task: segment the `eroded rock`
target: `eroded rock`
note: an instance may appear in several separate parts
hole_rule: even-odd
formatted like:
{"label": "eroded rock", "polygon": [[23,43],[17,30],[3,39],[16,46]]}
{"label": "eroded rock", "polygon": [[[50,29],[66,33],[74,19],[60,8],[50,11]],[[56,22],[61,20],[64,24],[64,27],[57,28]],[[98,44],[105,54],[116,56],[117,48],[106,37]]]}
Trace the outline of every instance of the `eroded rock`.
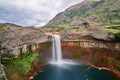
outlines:
{"label": "eroded rock", "polygon": [[1,54],[3,55],[2,58],[4,58],[17,57],[21,52],[23,53],[27,52],[27,45],[32,45],[40,43],[45,42],[47,41],[47,37],[45,33],[41,30],[37,29],[33,27],[23,27],[16,25],[12,24],[8,23],[10,24],[6,23],[8,24],[3,24],[1,25],[5,27],[5,30],[4,31],[0,31],[0,42]]}

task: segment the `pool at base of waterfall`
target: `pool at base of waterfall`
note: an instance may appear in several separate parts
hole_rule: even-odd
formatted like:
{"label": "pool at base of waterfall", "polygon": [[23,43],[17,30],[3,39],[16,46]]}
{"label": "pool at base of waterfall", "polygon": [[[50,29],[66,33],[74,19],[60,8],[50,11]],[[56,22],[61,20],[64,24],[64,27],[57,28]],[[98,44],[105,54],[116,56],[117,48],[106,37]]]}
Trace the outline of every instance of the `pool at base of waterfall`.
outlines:
{"label": "pool at base of waterfall", "polygon": [[68,64],[66,63],[61,65],[53,64],[49,64],[43,67],[42,69],[43,71],[39,73],[39,74],[34,77],[34,80],[120,80],[116,75],[111,72],[107,70],[101,69],[93,68],[81,62],[75,62],[72,64]]}

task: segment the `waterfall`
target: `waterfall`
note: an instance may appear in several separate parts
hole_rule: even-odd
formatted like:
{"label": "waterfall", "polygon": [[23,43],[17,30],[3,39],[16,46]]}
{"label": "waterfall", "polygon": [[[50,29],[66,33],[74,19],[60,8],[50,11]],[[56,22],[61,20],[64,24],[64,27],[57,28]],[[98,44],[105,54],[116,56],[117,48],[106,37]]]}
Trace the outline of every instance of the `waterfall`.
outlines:
{"label": "waterfall", "polygon": [[[57,64],[57,65],[64,66],[65,64],[70,64],[71,66],[72,64],[75,65],[76,63],[74,63],[73,61],[70,61],[70,60],[64,60],[64,59],[62,59],[61,40],[59,35],[54,34],[52,35],[52,42],[54,43],[52,44],[53,46],[52,46],[52,61],[50,61],[51,64]],[[64,65],[63,65],[64,64]]]}
{"label": "waterfall", "polygon": [[[66,66],[65,65],[66,64],[72,65],[76,65],[78,64],[74,63],[75,62],[68,59],[62,59],[62,55],[61,44],[61,40],[59,35],[49,33],[45,33],[49,36],[52,36],[52,60],[49,62],[52,64],[56,64],[60,66]],[[63,65],[63,64],[64,64],[64,65]]]}
{"label": "waterfall", "polygon": [[62,61],[62,57],[61,44],[61,40],[59,35],[54,34],[53,36],[52,34],[53,39],[53,43],[52,56],[52,60],[55,62],[61,62]]}

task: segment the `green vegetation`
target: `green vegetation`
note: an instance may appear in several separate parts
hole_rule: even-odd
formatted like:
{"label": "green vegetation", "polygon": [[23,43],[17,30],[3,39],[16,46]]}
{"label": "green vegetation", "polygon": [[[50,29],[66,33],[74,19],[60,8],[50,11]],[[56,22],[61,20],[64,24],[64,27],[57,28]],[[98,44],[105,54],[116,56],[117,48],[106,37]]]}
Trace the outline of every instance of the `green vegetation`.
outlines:
{"label": "green vegetation", "polygon": [[78,25],[77,27],[73,27],[72,29],[76,29],[79,30],[80,28]]}
{"label": "green vegetation", "polygon": [[[113,20],[119,20],[120,18],[120,17],[119,13],[114,14],[110,14],[109,11],[105,17],[106,20],[109,21],[110,24],[116,24],[117,22]],[[118,22],[118,24],[119,24],[119,23]]]}
{"label": "green vegetation", "polygon": [[52,24],[45,25],[44,28],[54,28],[56,24],[50,23]]}
{"label": "green vegetation", "polygon": [[5,30],[4,26],[0,26],[0,31],[1,31]]}
{"label": "green vegetation", "polygon": [[116,33],[114,35],[116,39],[120,39],[120,32]]}
{"label": "green vegetation", "polygon": [[75,53],[71,55],[73,56],[71,57],[76,58],[81,58],[83,54],[81,53]]}
{"label": "green vegetation", "polygon": [[70,13],[66,14],[65,15],[71,19],[74,19],[72,18],[76,16],[80,16],[80,15],[85,13],[87,11],[85,7],[81,7],[78,11],[71,11]]}
{"label": "green vegetation", "polygon": [[92,7],[96,7],[99,1],[100,0],[96,1],[93,1],[91,4]]}
{"label": "green vegetation", "polygon": [[[68,8],[68,11],[64,11],[64,14],[60,15],[62,16],[66,19],[62,20],[60,20],[58,16],[56,16],[58,20],[57,19],[57,23],[54,28],[57,26],[58,27],[59,25],[60,27],[62,22],[62,25],[69,26],[67,28],[72,26],[73,28],[74,26],[74,24],[76,25],[75,26],[79,26],[80,25],[75,23],[75,21],[76,23],[78,20],[78,23],[80,19],[82,23],[85,21],[90,22],[91,26],[95,26],[102,25],[104,26],[114,24],[114,25],[118,24],[116,25],[120,24],[120,16],[119,11],[120,9],[119,4],[119,0],[107,0],[103,1],[99,0],[85,0],[83,3],[75,5],[76,6],[72,6],[72,8]],[[51,24],[52,24],[51,27],[53,27],[56,22],[56,21],[53,20]],[[68,23],[67,21],[69,17],[70,22]],[[78,19],[75,17],[79,17]],[[67,17],[64,17],[65,16]]]}
{"label": "green vegetation", "polygon": [[109,7],[105,7],[103,10],[103,12],[109,11],[111,9]]}
{"label": "green vegetation", "polygon": [[106,62],[106,60],[102,57],[90,56],[90,60],[94,61],[98,63],[104,62],[105,64]]}
{"label": "green vegetation", "polygon": [[6,76],[2,75],[0,75],[0,80],[8,80]]}
{"label": "green vegetation", "polygon": [[33,52],[28,54],[23,54],[19,57],[15,59],[5,62],[2,63],[4,64],[6,73],[9,80],[13,80],[11,79],[16,76],[16,77],[21,76],[23,77],[27,75],[28,72],[32,69],[31,65],[34,60],[38,55],[37,53]]}
{"label": "green vegetation", "polygon": [[88,22],[84,22],[84,23],[81,24],[84,25],[85,28],[91,27],[90,26]]}
{"label": "green vegetation", "polygon": [[32,53],[32,45],[28,45],[27,47],[29,52],[27,53]]}
{"label": "green vegetation", "polygon": [[73,58],[81,58],[83,56],[82,49],[83,48],[75,47],[73,49],[74,53],[72,55]]}
{"label": "green vegetation", "polygon": [[108,0],[108,4],[111,5],[115,3],[115,2],[119,0]]}
{"label": "green vegetation", "polygon": [[113,14],[111,15],[112,19],[120,19],[120,14],[119,13],[117,14]]}
{"label": "green vegetation", "polygon": [[49,49],[47,48],[50,48],[52,43],[50,42],[45,42],[45,46],[44,44],[45,48]]}
{"label": "green vegetation", "polygon": [[116,60],[115,58],[109,57],[107,59],[109,65],[115,69],[119,70],[120,72],[120,61]]}
{"label": "green vegetation", "polygon": [[113,58],[117,59],[115,60],[120,60],[120,53],[117,53],[113,55]]}
{"label": "green vegetation", "polygon": [[116,26],[111,26],[107,28],[110,29],[120,30],[120,26],[118,25]]}

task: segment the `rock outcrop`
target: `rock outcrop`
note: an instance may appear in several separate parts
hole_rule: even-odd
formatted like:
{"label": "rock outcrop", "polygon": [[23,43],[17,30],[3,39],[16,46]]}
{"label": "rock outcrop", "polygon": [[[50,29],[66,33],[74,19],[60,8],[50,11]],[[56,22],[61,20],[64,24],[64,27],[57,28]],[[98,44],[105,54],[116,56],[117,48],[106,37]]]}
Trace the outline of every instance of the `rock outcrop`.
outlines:
{"label": "rock outcrop", "polygon": [[114,50],[120,50],[120,40],[117,40],[113,37],[115,36],[111,34],[104,30],[105,29],[94,27],[87,27],[89,28],[85,28],[75,33],[75,32],[68,30],[63,30],[60,32],[62,40],[64,43],[68,43],[72,45],[80,46],[86,48],[104,48]]}
{"label": "rock outcrop", "polygon": [[63,41],[64,40],[68,41],[67,40],[69,41],[70,40],[76,41],[77,39],[77,41],[84,40],[84,38],[87,38],[87,36],[89,41],[89,38],[96,39],[105,40],[109,41],[114,40],[114,35],[111,34],[104,30],[104,29],[96,27],[87,27],[89,28],[84,28],[79,31],[75,32],[74,32],[71,30],[64,30],[60,31],[60,33]]}
{"label": "rock outcrop", "polygon": [[1,63],[0,65],[0,80],[7,80],[6,73],[5,75],[4,68],[4,67]]}
{"label": "rock outcrop", "polygon": [[6,29],[2,31],[0,31],[0,46],[2,57],[3,59],[18,57],[19,54],[22,53],[26,53],[28,48],[28,45],[38,44],[44,42],[48,41],[47,40],[47,37],[44,32],[33,27],[24,27],[13,24],[7,23],[3,24],[0,25],[2,26]]}

